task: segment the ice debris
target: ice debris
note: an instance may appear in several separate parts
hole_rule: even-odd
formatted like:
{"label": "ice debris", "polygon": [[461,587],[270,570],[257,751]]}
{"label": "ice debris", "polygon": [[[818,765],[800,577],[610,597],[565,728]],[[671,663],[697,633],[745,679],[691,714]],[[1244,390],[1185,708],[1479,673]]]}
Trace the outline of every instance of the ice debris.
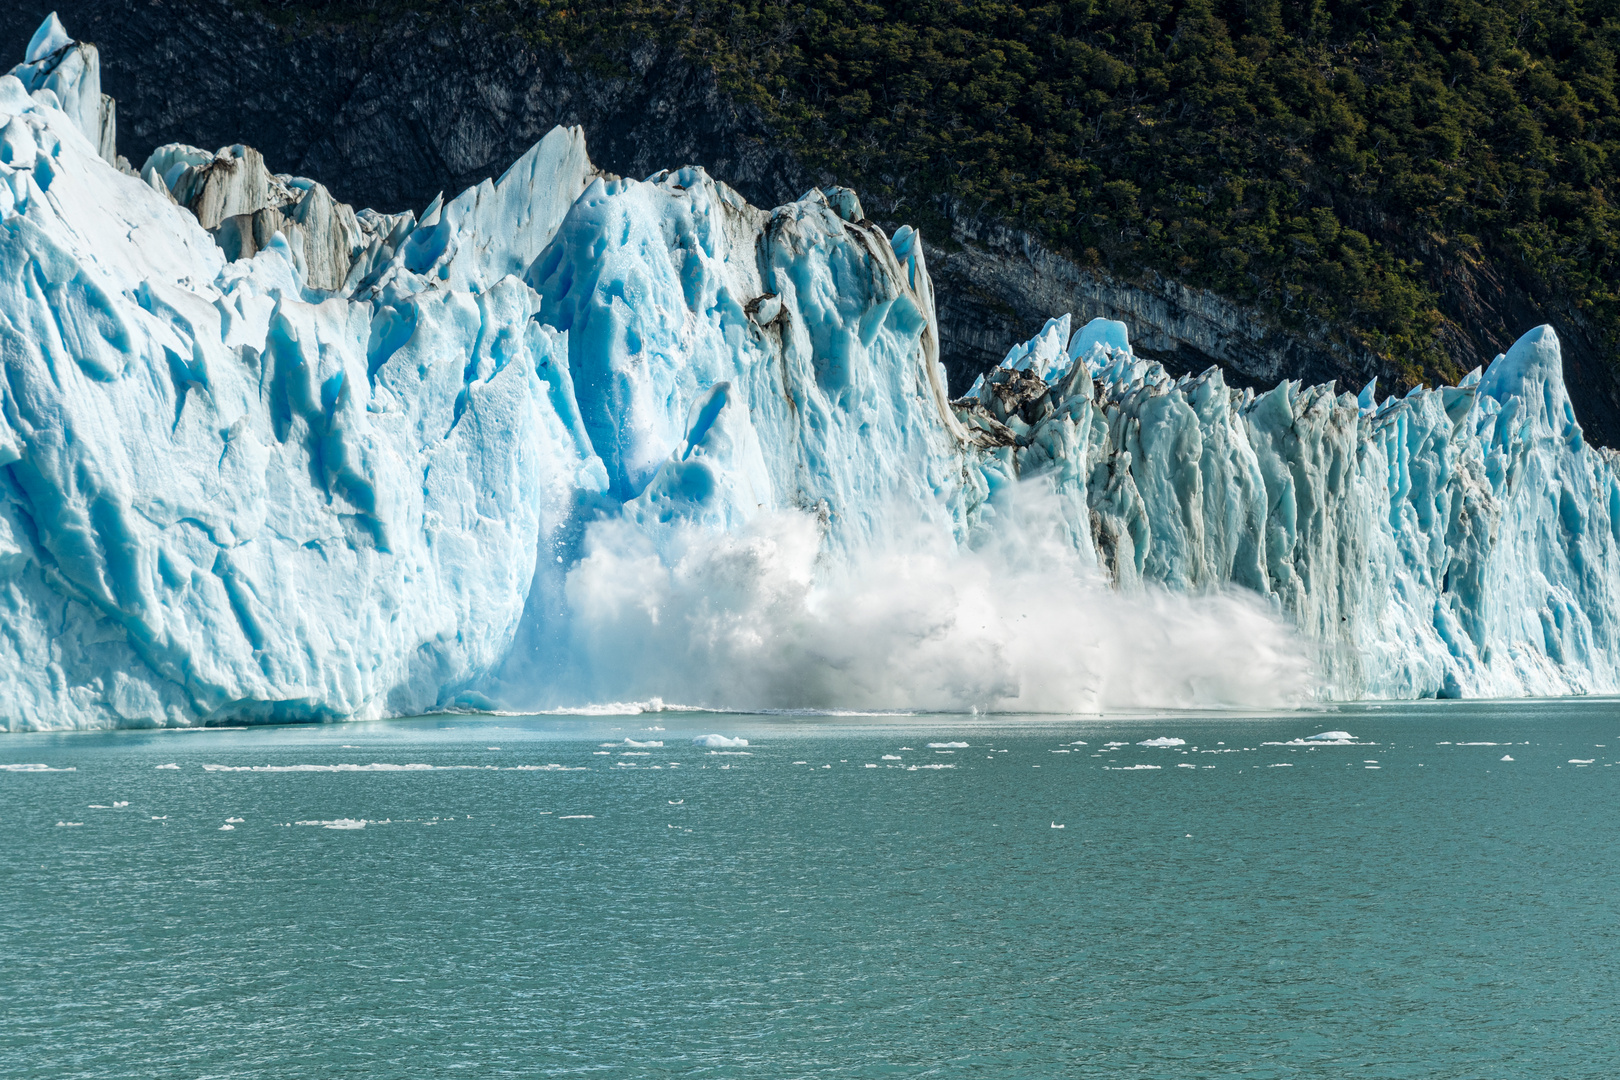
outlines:
{"label": "ice debris", "polygon": [[750,744],[746,738],[736,737],[729,737],[716,733],[694,738],[692,745],[709,748],[735,748],[746,747]]}
{"label": "ice debris", "polygon": [[[1228,389],[1218,369],[1176,379],[1133,351],[1123,323],[1056,317],[954,403],[947,397],[922,239],[908,226],[886,236],[847,189],[826,189],[767,212],[692,166],[632,181],[595,170],[578,128],[553,130],[503,175],[415,214],[352,210],[313,179],[276,173],[252,147],[160,146],[137,172],[116,158],[115,105],[100,92],[99,56],[51,17],[0,86],[0,575],[7,633],[0,642],[0,725],[8,729],[347,718],[566,702],[580,651],[652,648],[569,622],[584,587],[595,604],[657,613],[646,575],[691,535],[736,537],[718,556],[740,566],[769,560],[749,525],[770,514],[811,521],[811,550],[760,603],[813,594],[812,574],[860,547],[919,528],[962,550],[1012,535],[1011,492],[1045,488],[1072,554],[1153,613],[1176,598],[1248,593],[1313,643],[1321,696],[1346,698],[1613,692],[1620,688],[1620,481],[1614,453],[1586,444],[1565,391],[1557,334],[1543,326],[1458,384],[1384,400],[1287,382],[1264,394]],[[699,566],[683,583],[701,602],[693,644],[758,636]],[[607,578],[571,575],[590,537],[622,555]],[[1276,659],[1278,637],[1237,642],[1262,667]],[[1046,635],[1040,662],[1062,668],[1064,635]]]}

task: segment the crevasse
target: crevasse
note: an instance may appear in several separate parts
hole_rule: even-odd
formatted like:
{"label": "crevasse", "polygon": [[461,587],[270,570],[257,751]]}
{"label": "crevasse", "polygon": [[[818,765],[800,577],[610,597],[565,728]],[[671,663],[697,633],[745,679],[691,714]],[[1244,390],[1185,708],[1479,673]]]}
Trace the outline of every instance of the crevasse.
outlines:
{"label": "crevasse", "polygon": [[[1218,663],[1264,671],[1289,635],[1310,645],[1312,693],[1330,697],[1503,696],[1616,691],[1620,485],[1613,453],[1584,444],[1563,384],[1557,335],[1543,326],[1461,383],[1383,401],[1288,382],[1262,395],[1227,389],[1218,370],[1179,380],[1133,354],[1123,324],[1055,319],[957,402],[947,400],[928,271],[914,231],[884,236],[843,188],[764,212],[694,167],[629,181],[594,169],[578,129],[555,129],[502,176],[416,214],[351,210],[311,179],[274,174],[252,148],[161,147],[137,172],[115,156],[115,107],[101,93],[95,47],[74,43],[53,15],[0,86],[0,719],[9,729],[371,717],[447,708],[578,704],[652,690],[717,656],[692,628],[824,673],[806,681],[691,690],[707,705],[862,704],[882,680],[839,679],[860,660],[801,627],[832,612],[908,635],[905,605],[871,616],[886,570],[836,598],[816,590],[854,565],[902,566],[918,538],[949,572],[953,552],[1024,551],[1019,589],[1058,588],[1067,558],[1114,591],[1108,604],[1060,611],[1041,633],[987,643],[988,676],[967,678],[948,650],[1003,575],[936,618],[939,641],[914,704],[1096,708],[1121,699],[1052,677],[1055,697],[1022,685],[1104,654],[1110,613],[1132,606],[1170,628],[1176,611],[1241,611]],[[670,660],[671,604],[635,584],[650,566],[703,609],[677,631],[689,652]],[[726,567],[780,568],[764,607],[746,607]],[[581,615],[585,602],[637,610],[636,635]],[[1060,546],[1024,540],[1033,491]],[[1184,643],[1168,630],[1151,647],[1176,664]],[[1208,683],[1194,678],[1173,704],[1196,704]],[[1038,664],[999,656],[1018,649],[1039,651]],[[694,545],[726,553],[694,564]]]}

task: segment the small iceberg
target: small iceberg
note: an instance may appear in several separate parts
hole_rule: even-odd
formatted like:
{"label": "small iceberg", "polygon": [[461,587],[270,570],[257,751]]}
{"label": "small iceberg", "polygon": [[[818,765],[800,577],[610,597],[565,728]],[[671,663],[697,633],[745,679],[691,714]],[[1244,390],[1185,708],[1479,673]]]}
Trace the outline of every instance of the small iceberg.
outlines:
{"label": "small iceberg", "polygon": [[730,748],[745,747],[749,745],[747,738],[732,738],[716,733],[698,737],[693,740],[693,745],[710,748]]}
{"label": "small iceberg", "polygon": [[1184,739],[1173,737],[1160,737],[1139,741],[1136,745],[1144,747],[1161,747],[1165,748],[1170,747],[1182,746],[1187,743]]}
{"label": "small iceberg", "polygon": [[1267,746],[1333,746],[1356,745],[1376,745],[1369,743],[1361,743],[1354,735],[1345,731],[1336,730],[1318,733],[1307,737],[1288,740],[1284,742],[1266,742],[1261,744]]}
{"label": "small iceberg", "polygon": [[968,748],[970,744],[966,742],[958,741],[950,742],[931,742],[926,744],[929,749],[953,749]]}

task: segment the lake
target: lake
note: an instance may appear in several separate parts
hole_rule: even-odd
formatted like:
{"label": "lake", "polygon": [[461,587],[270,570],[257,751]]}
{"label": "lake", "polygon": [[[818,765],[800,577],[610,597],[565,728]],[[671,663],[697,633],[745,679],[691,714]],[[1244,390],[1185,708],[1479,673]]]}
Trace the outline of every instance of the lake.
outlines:
{"label": "lake", "polygon": [[460,716],[318,727],[0,735],[0,1072],[9,1077],[929,1077],[1612,1077],[1620,1074],[1620,773],[1620,702],[1588,701],[1346,706],[1269,715],[1185,714],[1105,718],[725,715],[673,711],[623,716]]}

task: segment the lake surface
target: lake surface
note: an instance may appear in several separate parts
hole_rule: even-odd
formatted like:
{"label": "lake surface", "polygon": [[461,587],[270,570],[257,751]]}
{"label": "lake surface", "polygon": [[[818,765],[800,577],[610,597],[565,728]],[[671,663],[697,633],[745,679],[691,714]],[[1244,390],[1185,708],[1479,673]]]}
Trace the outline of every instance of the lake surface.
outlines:
{"label": "lake surface", "polygon": [[[10,1077],[926,1077],[1617,1077],[1620,1066],[1620,703],[1584,702],[1357,707],[1270,716],[1147,716],[1105,720],[725,716],[669,712],[625,717],[462,717],[315,727],[0,736],[0,1074]],[[1340,728],[1360,745],[1290,746],[1287,742]],[[748,740],[747,748],[692,745],[709,732]]]}

